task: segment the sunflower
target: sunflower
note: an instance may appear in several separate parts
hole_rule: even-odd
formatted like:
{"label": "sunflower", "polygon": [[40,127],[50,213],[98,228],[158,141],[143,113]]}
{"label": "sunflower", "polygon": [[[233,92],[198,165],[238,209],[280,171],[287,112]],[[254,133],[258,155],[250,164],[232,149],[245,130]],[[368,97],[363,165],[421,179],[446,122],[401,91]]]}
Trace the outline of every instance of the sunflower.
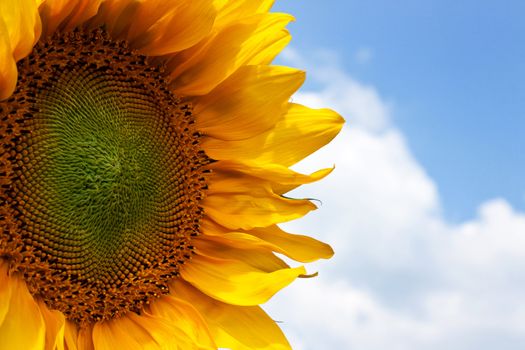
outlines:
{"label": "sunflower", "polygon": [[324,169],[305,176],[288,168],[330,141],[339,131],[344,120],[329,109],[315,110],[290,102],[290,97],[304,81],[304,71],[269,64],[291,39],[285,27],[293,18],[287,14],[269,13],[273,0],[0,0],[0,196],[0,349],[289,349],[289,345],[278,326],[259,306],[296,278],[308,276],[303,266],[290,267],[276,253],[304,263],[333,255],[331,247],[310,237],[283,232],[276,224],[301,217],[316,207],[310,200],[286,198],[285,193],[301,185],[324,178],[332,169]]}

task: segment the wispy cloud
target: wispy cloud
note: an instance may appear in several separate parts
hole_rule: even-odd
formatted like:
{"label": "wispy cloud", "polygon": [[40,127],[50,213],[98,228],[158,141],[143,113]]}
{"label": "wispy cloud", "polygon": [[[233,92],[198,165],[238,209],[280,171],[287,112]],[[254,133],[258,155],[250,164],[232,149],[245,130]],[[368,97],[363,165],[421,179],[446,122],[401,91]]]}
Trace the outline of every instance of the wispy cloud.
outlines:
{"label": "wispy cloud", "polygon": [[525,279],[522,272],[525,267],[525,214],[516,211],[502,198],[480,203],[477,217],[467,222],[452,224],[446,221],[441,214],[437,185],[413,156],[401,131],[392,123],[390,107],[372,86],[367,86],[355,80],[339,68],[334,59],[306,60],[298,52],[288,51],[285,57],[292,64],[308,68],[320,89],[300,92],[294,97],[296,101],[315,106],[330,106],[345,116],[348,122],[340,136],[331,144],[297,166],[299,170],[308,171],[336,164],[336,170],[329,178],[296,192],[296,196],[317,197],[324,202],[320,210],[299,221],[288,224],[287,229],[314,235],[331,243],[337,252],[332,260],[313,267],[320,270],[321,276],[313,280],[300,281],[279,295],[267,306],[274,318],[284,321],[283,327],[290,333],[296,348],[305,350],[330,349],[452,349],[522,349],[525,345]]}

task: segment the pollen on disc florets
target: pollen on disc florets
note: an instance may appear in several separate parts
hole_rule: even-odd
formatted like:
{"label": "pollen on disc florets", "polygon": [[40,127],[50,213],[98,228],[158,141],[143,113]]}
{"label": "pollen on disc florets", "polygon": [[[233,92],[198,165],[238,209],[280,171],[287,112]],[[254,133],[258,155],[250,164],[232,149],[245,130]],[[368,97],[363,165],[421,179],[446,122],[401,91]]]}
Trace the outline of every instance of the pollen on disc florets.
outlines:
{"label": "pollen on disc florets", "polygon": [[159,68],[149,64],[145,57],[129,49],[124,41],[113,41],[103,29],[89,31],[78,29],[40,41],[29,56],[18,63],[19,75],[17,89],[10,99],[0,103],[0,143],[3,147],[0,162],[0,197],[2,201],[0,212],[0,257],[8,261],[13,272],[23,276],[31,293],[52,308],[62,311],[68,319],[81,324],[110,319],[131,311],[139,312],[150,299],[168,292],[168,283],[178,275],[180,267],[192,254],[192,237],[198,234],[202,210],[199,205],[206,187],[206,165],[209,161],[199,145],[199,134],[195,129],[190,106],[183,103],[170,92]]}

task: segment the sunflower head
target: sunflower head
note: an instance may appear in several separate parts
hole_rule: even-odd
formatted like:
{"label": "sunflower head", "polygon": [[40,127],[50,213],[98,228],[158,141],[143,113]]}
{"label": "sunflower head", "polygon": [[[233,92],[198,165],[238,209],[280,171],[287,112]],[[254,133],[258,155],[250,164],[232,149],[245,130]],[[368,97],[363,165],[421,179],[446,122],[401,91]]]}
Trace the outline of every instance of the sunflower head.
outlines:
{"label": "sunflower head", "polygon": [[[332,139],[342,126],[342,119],[331,110],[314,110],[289,102],[290,95],[303,83],[303,71],[268,64],[290,39],[285,27],[291,16],[268,12],[272,1],[182,1],[138,0],[78,1],[25,0],[11,4],[0,3],[0,134],[0,196],[2,200],[0,242],[0,348],[107,348],[127,344],[130,348],[179,349],[227,348],[289,348],[281,331],[258,306],[305,271],[303,267],[291,268],[274,254],[278,252],[303,263],[333,255],[330,247],[309,237],[284,233],[276,224],[300,217],[316,207],[308,199],[290,199],[283,194],[300,185],[321,179],[332,170],[327,169],[305,176],[288,168]],[[255,336],[249,331],[252,323],[262,335]],[[30,323],[20,317],[29,314]],[[29,324],[28,335],[21,332]]]}

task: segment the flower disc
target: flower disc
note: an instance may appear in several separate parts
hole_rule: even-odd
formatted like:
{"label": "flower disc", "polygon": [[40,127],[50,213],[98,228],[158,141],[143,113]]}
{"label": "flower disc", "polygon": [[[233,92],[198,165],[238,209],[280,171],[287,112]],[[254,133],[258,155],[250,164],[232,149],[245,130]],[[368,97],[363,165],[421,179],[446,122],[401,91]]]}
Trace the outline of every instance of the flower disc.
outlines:
{"label": "flower disc", "polygon": [[16,92],[6,103],[0,103],[2,145],[6,151],[1,161],[2,200],[6,202],[2,209],[2,218],[6,223],[0,245],[0,256],[8,258],[13,269],[22,273],[33,295],[42,299],[50,307],[61,311],[71,320],[81,323],[109,319],[129,311],[139,312],[149,299],[168,292],[168,284],[178,273],[180,267],[192,254],[191,237],[198,234],[202,211],[199,204],[206,186],[203,167],[208,161],[198,142],[199,134],[194,131],[191,108],[180,101],[169,91],[158,67],[150,66],[145,57],[129,49],[124,42],[112,41],[102,29],[92,31],[77,30],[59,34],[39,43],[30,55],[18,63],[19,80]]}

